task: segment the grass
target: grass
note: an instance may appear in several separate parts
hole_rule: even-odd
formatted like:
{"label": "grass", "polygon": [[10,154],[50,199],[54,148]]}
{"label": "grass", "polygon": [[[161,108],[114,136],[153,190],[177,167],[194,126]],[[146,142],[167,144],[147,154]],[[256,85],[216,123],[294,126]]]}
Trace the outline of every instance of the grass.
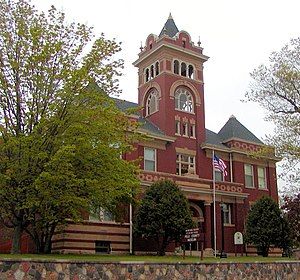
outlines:
{"label": "grass", "polygon": [[236,262],[240,263],[267,262],[297,261],[293,258],[275,257],[250,257],[246,256],[242,257],[229,257],[225,259],[216,258],[210,257],[205,258],[201,261],[199,257],[192,257],[188,256],[184,259],[180,256],[144,256],[122,255],[80,255],[70,254],[66,255],[56,254],[43,255],[33,254],[19,254],[15,255],[7,254],[0,254],[0,260],[17,259],[45,260],[53,260],[76,261],[88,261],[111,262],[140,262],[163,263],[193,263],[197,262],[204,263],[220,263]]}

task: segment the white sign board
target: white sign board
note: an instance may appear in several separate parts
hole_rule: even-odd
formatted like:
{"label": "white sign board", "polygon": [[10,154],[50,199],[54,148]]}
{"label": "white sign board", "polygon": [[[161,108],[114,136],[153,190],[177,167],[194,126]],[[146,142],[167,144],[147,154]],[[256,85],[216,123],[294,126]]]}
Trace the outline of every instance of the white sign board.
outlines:
{"label": "white sign board", "polygon": [[243,243],[243,236],[241,232],[236,232],[234,235],[234,244],[237,245],[242,245]]}

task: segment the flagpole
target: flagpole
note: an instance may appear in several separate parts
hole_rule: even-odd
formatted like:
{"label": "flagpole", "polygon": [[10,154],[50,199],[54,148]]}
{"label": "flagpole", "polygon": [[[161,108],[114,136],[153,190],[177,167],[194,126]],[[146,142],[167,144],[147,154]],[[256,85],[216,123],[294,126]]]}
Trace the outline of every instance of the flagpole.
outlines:
{"label": "flagpole", "polygon": [[216,247],[217,243],[216,238],[216,196],[215,179],[215,174],[214,159],[215,153],[213,149],[212,154],[212,158],[213,174],[213,204],[214,214],[213,218],[214,228],[214,255],[216,258],[216,252],[217,248]]}

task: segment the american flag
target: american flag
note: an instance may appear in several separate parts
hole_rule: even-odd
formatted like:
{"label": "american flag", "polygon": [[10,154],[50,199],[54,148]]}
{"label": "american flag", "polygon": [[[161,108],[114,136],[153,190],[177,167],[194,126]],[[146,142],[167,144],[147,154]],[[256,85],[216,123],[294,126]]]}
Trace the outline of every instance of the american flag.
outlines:
{"label": "american flag", "polygon": [[225,176],[227,175],[226,167],[227,169],[227,167],[223,160],[218,157],[215,155],[214,154],[213,165],[214,163],[214,168],[220,171],[222,171]]}

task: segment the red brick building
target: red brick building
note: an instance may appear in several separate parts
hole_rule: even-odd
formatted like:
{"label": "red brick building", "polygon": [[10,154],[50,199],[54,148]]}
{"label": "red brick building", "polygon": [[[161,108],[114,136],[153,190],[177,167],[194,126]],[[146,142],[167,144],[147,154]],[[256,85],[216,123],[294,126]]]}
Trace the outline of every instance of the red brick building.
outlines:
{"label": "red brick building", "polygon": [[[196,46],[187,32],[178,30],[170,15],[159,36],[151,34],[147,37],[146,44],[141,50],[139,57],[134,63],[138,70],[138,104],[122,100],[116,100],[117,106],[123,110],[134,107],[142,107],[141,113],[131,116],[141,123],[140,132],[148,135],[150,139],[139,143],[136,150],[130,154],[123,156],[127,159],[143,158],[139,177],[142,187],[146,187],[160,179],[169,179],[175,181],[184,192],[189,201],[194,218],[204,231],[205,238],[204,247],[207,253],[211,253],[214,245],[213,224],[213,177],[212,156],[213,152],[226,163],[228,175],[224,176],[221,171],[215,171],[216,185],[216,214],[217,250],[221,249],[222,230],[221,219],[221,202],[224,206],[224,228],[225,252],[230,253],[234,252],[233,236],[236,231],[243,232],[245,219],[250,206],[253,202],[263,195],[269,195],[277,201],[276,169],[275,164],[278,159],[274,157],[256,159],[248,154],[259,149],[264,144],[233,116],[229,119],[217,134],[205,128],[203,64],[208,60],[199,42]],[[109,250],[120,253],[130,251],[130,229],[129,216],[126,223],[120,224],[113,221],[107,213],[102,213],[97,217],[90,215],[83,224],[70,224],[64,233],[55,235],[53,242],[53,252],[72,253],[92,253]],[[154,248],[149,243],[133,241],[133,248],[137,251],[150,251]],[[195,244],[192,249],[196,250]]]}

